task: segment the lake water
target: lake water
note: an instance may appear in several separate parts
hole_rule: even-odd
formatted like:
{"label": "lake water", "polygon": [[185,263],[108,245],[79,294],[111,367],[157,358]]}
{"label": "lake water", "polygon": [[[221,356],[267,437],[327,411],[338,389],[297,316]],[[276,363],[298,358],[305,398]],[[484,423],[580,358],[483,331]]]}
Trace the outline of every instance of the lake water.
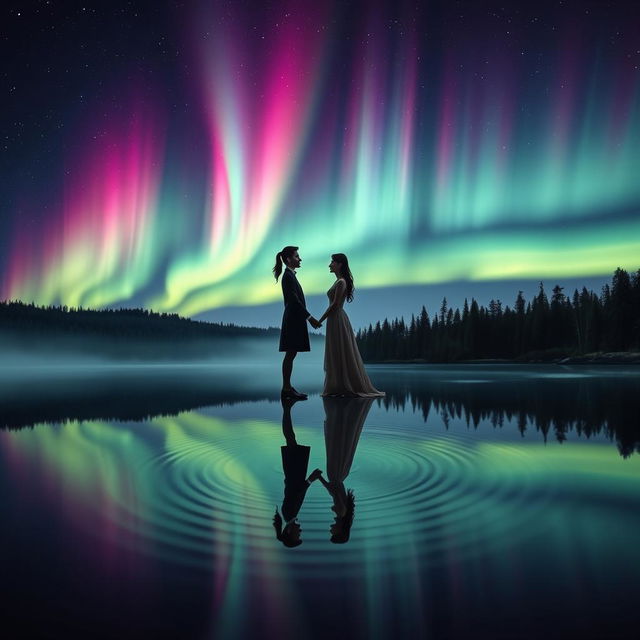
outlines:
{"label": "lake water", "polygon": [[[284,408],[279,399],[279,363],[20,367],[0,374],[0,489],[3,507],[1,534],[4,624],[19,624],[25,637],[326,638],[569,638],[635,638],[640,587],[640,367],[468,365],[464,366],[368,366],[374,384],[388,393],[383,400],[321,399],[322,369],[301,359],[295,370],[296,387],[311,394],[308,400]],[[289,505],[298,503],[301,545],[289,549],[278,541],[271,520],[285,497],[282,446],[309,446],[308,474],[320,467],[332,493],[318,479],[304,492],[291,480],[301,465],[287,468]],[[332,505],[345,503],[340,482],[354,493],[355,511],[348,543],[331,543]]]}

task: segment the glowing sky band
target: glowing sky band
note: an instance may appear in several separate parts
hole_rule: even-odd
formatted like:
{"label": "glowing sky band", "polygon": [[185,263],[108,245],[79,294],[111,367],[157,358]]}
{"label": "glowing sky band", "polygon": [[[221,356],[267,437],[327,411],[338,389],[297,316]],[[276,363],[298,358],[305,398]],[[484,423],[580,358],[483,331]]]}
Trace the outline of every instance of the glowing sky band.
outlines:
{"label": "glowing sky band", "polygon": [[[3,272],[2,297],[75,306],[137,305],[191,316],[220,306],[267,304],[280,296],[269,274],[275,253],[288,243],[301,246],[306,293],[322,293],[329,287],[326,266],[330,252],[347,252],[361,287],[468,280],[609,275],[617,266],[637,270],[640,251],[640,182],[637,178],[640,150],[640,80],[621,72],[583,47],[557,47],[555,62],[537,81],[529,80],[531,68],[484,43],[473,58],[453,47],[438,61],[428,59],[426,44],[410,29],[399,38],[372,17],[345,43],[328,15],[283,10],[276,24],[257,32],[233,14],[202,13],[193,26],[199,62],[198,90],[202,107],[194,106],[192,117],[206,134],[199,150],[171,138],[171,156],[164,151],[170,131],[161,106],[144,99],[113,116],[99,141],[89,139],[78,157],[72,158],[62,204],[37,225],[17,220],[15,238]],[[191,155],[203,164],[201,175],[186,176],[180,158]],[[187,201],[176,197],[180,191],[195,195]]]}

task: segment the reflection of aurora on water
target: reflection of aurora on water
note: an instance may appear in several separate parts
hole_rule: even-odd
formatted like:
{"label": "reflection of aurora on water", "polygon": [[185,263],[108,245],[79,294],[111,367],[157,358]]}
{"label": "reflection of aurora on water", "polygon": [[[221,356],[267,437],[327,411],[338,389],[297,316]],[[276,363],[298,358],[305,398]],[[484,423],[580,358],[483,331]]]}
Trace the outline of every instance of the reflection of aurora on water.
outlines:
{"label": "reflection of aurora on water", "polygon": [[[262,624],[296,624],[297,615],[304,610],[304,594],[295,586],[308,580],[318,590],[344,579],[381,624],[388,612],[376,608],[376,588],[381,582],[413,579],[403,590],[414,611],[420,611],[421,597],[431,586],[426,568],[446,570],[453,563],[484,561],[494,580],[506,546],[543,540],[573,557],[575,538],[557,537],[567,524],[567,514],[575,504],[590,512],[588,530],[592,536],[615,511],[618,529],[626,531],[637,500],[640,458],[624,460],[606,443],[577,443],[551,446],[529,441],[487,441],[473,431],[450,433],[443,431],[401,429],[402,417],[396,415],[393,426],[383,426],[379,416],[364,426],[347,483],[356,493],[356,516],[349,543],[337,552],[327,539],[332,520],[331,501],[322,487],[312,485],[299,514],[305,544],[289,551],[274,540],[271,522],[274,505],[282,495],[281,432],[279,421],[226,418],[194,412],[133,424],[86,422],[14,432],[0,432],[0,452],[9,476],[25,491],[54,499],[57,509],[91,538],[93,551],[114,558],[122,548],[135,553],[138,573],[158,561],[209,576],[215,588],[210,613],[216,625],[236,631],[246,623],[246,610],[266,600],[271,614]],[[295,421],[297,437],[311,446],[311,466],[326,466],[321,414],[312,425]],[[600,553],[599,536],[580,538],[590,553]],[[35,470],[27,478],[21,470]]]}
{"label": "reflection of aurora on water", "polygon": [[[310,486],[299,514],[305,544],[290,551],[275,541],[271,522],[274,506],[282,499],[283,479],[280,448],[283,442],[280,403],[257,398],[133,422],[71,421],[62,425],[37,425],[32,429],[0,430],[0,458],[8,492],[17,493],[21,519],[28,505],[37,505],[38,515],[52,509],[70,530],[74,546],[80,540],[105,562],[111,577],[116,559],[129,558],[118,570],[154,577],[157,566],[170,567],[212,587],[206,611],[217,634],[238,637],[262,607],[271,611],[260,623],[262,632],[289,633],[309,623],[309,598],[314,606],[345,588],[374,626],[396,625],[392,604],[380,605],[380,592],[392,584],[412,612],[421,612],[425,597],[445,590],[458,608],[468,607],[469,593],[460,593],[457,579],[446,579],[452,567],[469,584],[478,570],[490,577],[493,593],[504,596],[528,583],[512,565],[530,560],[563,567],[561,575],[578,575],[586,560],[606,564],[612,522],[616,522],[616,555],[623,547],[628,566],[635,566],[640,456],[622,457],[607,440],[592,433],[590,439],[569,437],[562,444],[527,431],[522,439],[517,430],[518,421],[506,403],[491,411],[487,407],[496,397],[479,367],[473,379],[456,376],[425,388],[426,375],[410,389],[409,376],[394,372],[395,387],[374,371],[374,381],[384,381],[387,398],[373,403],[365,420],[345,485],[356,493],[356,515],[349,542],[339,548],[329,542],[332,500],[318,483]],[[292,408],[297,440],[311,447],[309,468],[327,468],[323,404],[314,396]],[[566,401],[553,404],[560,418],[577,400],[565,385]],[[535,397],[545,396],[545,388],[520,379]],[[465,404],[463,386],[485,390]],[[476,428],[467,427],[465,413],[480,418]],[[504,415],[500,430],[491,426],[491,416]],[[506,561],[506,551],[519,550]],[[549,383],[558,386],[557,374]],[[595,404],[599,395],[588,395]]]}
{"label": "reflection of aurora on water", "polygon": [[[251,19],[239,7],[226,12],[195,12],[191,27],[197,96],[186,131],[171,120],[166,103],[139,92],[126,107],[100,117],[100,138],[84,135],[95,123],[75,127],[83,142],[67,160],[64,194],[38,194],[49,206],[15,218],[15,234],[3,270],[2,297],[87,306],[133,303],[189,315],[226,305],[251,305],[274,301],[280,294],[268,277],[274,253],[293,238],[304,247],[306,293],[324,292],[328,248],[344,250],[358,267],[360,288],[469,279],[544,278],[609,274],[617,266],[635,269],[640,246],[638,147],[640,132],[640,81],[624,56],[625,46],[610,51],[591,34],[562,25],[546,44],[545,63],[478,30],[470,56],[466,31],[448,30],[448,50],[437,47],[438,17],[398,8],[398,29],[391,28],[384,10],[359,17],[355,28],[348,10],[333,11],[304,4],[283,15],[276,28],[255,32]],[[105,114],[105,105],[95,105],[96,113]]]}
{"label": "reflection of aurora on water", "polygon": [[[462,419],[469,428],[478,428],[480,424],[517,429],[527,440],[552,437],[562,443],[572,432],[582,438],[603,434],[616,442],[620,454],[626,457],[639,450],[640,382],[634,368],[621,368],[559,367],[554,365],[542,368],[515,366],[482,367],[470,366],[382,367],[371,367],[387,395],[379,404],[392,414],[409,410],[421,414],[426,424],[437,418],[446,427],[450,421]],[[134,367],[115,376],[103,375],[76,378],[57,383],[47,382],[25,388],[21,384],[12,389],[7,383],[1,396],[0,428],[18,429],[44,423],[93,420],[143,421],[208,407],[221,407],[261,402],[276,403],[279,397],[278,391],[261,373],[248,383],[244,369],[200,367],[173,369],[169,367],[145,368],[140,372]]]}

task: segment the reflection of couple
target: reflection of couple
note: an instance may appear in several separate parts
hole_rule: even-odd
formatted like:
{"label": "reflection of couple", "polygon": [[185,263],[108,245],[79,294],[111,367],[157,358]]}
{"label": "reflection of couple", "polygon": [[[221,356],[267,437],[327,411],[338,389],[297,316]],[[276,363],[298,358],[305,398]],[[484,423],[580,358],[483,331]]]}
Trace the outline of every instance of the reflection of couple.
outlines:
{"label": "reflection of couple", "polygon": [[334,523],[330,529],[332,543],[346,543],[349,539],[354,515],[355,503],[353,491],[345,489],[344,481],[349,474],[363,425],[373,400],[365,398],[323,398],[325,413],[324,435],[325,439],[327,480],[319,469],[315,469],[307,478],[307,470],[311,447],[297,444],[291,417],[291,408],[297,399],[282,398],[283,412],[282,424],[286,445],[281,447],[284,476],[284,497],[281,508],[282,515],[276,510],[273,521],[277,539],[288,547],[295,547],[302,543],[298,514],[310,485],[318,478],[328,491],[333,501]]}
{"label": "reflection of couple", "polygon": [[347,257],[343,254],[332,254],[329,269],[336,276],[336,281],[327,293],[330,305],[318,321],[306,309],[303,291],[296,277],[295,269],[300,267],[302,260],[296,246],[286,246],[277,256],[273,272],[277,282],[285,266],[281,282],[285,305],[281,330],[279,350],[285,353],[282,365],[283,386],[281,395],[296,399],[306,399],[307,395],[294,389],[291,384],[293,362],[298,352],[310,351],[307,321],[316,329],[327,319],[324,363],[325,377],[323,396],[379,397],[385,394],[374,388],[366,373],[349,319],[343,308],[345,300],[350,303],[353,298],[354,284]]}

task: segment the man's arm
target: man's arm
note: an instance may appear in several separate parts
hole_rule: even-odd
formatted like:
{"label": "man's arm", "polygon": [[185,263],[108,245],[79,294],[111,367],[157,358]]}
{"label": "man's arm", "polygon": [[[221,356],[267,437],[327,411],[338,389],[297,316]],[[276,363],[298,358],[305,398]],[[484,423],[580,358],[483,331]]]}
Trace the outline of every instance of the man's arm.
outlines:
{"label": "man's arm", "polygon": [[282,280],[283,296],[284,294],[285,303],[299,309],[306,319],[314,328],[318,328],[320,326],[317,320],[308,311],[297,293],[295,280],[293,276],[288,273]]}
{"label": "man's arm", "polygon": [[302,302],[297,293],[294,277],[287,273],[286,275],[282,280],[282,286],[285,303],[300,310],[307,319],[311,315]]}

